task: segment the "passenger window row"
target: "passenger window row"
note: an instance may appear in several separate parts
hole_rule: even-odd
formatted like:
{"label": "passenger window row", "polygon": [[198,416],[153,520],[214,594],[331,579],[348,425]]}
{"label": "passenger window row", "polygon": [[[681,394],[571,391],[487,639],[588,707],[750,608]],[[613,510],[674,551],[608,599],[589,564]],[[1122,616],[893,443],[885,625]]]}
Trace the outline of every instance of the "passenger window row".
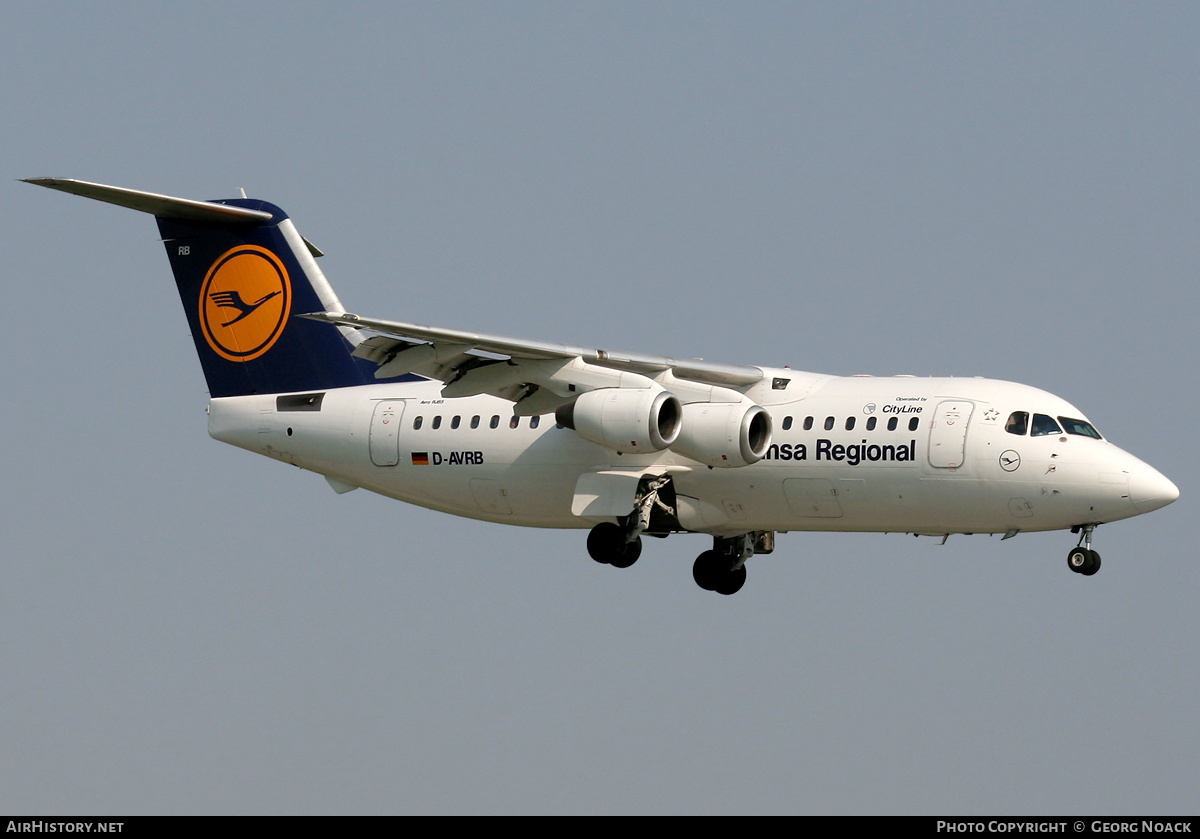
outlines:
{"label": "passenger window row", "polygon": [[[441,428],[443,418],[440,414],[431,419],[430,428],[436,430]],[[459,429],[463,417],[457,415],[450,419],[450,429]],[[500,415],[493,415],[488,424],[490,429],[495,429],[499,427],[501,419]],[[423,427],[424,416],[420,415],[414,418],[412,428],[417,431]],[[515,429],[519,427],[521,418],[517,416],[512,416],[507,424],[510,429]],[[539,428],[540,416],[533,416],[529,418],[528,428],[533,429]],[[470,420],[470,429],[479,429],[481,419],[480,415],[475,415]]]}
{"label": "passenger window row", "polygon": [[[865,430],[874,432],[878,423],[878,416],[869,416],[865,424]],[[895,416],[890,416],[886,425],[887,431],[894,431],[898,429],[899,418]],[[845,419],[843,428],[847,431],[855,430],[857,417],[851,416]],[[835,417],[831,416],[825,418],[823,425],[824,430],[832,432],[836,423]],[[802,426],[805,431],[812,430],[814,423],[814,417],[810,416],[804,418]],[[919,425],[919,418],[915,416],[910,418],[907,424],[909,431],[916,431]],[[786,431],[793,427],[793,416],[788,416],[783,419],[782,429]]]}
{"label": "passenger window row", "polygon": [[[886,425],[887,431],[896,431],[899,425],[899,417],[893,416],[888,418]],[[876,430],[879,418],[872,416],[867,418],[864,430],[871,431]],[[856,416],[846,417],[843,425],[846,431],[853,431],[856,426]],[[823,428],[827,431],[832,431],[837,422],[834,416],[828,416],[823,423]],[[433,430],[440,429],[443,419],[442,415],[435,415],[429,425]],[[909,431],[916,431],[919,426],[919,416],[909,418],[907,425]],[[808,431],[813,429],[815,417],[809,416],[803,420],[803,430]],[[462,420],[462,416],[453,416],[450,421],[450,429],[459,429]],[[783,430],[790,430],[793,426],[794,420],[792,416],[786,416],[782,425]],[[413,430],[419,430],[423,427],[424,417],[420,415],[413,420]],[[539,428],[540,417],[534,416],[529,418],[528,428],[533,429]],[[495,429],[499,427],[501,419],[499,415],[493,415],[489,422],[489,427]],[[508,422],[509,428],[514,429],[519,427],[521,418],[513,415]],[[470,428],[478,429],[482,418],[477,414],[470,419]]]}

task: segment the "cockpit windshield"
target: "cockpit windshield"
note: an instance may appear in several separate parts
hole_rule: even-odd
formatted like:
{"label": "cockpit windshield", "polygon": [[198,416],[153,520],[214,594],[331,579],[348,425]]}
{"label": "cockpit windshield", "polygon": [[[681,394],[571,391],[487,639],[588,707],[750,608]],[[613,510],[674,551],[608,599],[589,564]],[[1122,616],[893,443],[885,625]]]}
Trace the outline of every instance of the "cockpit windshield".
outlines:
{"label": "cockpit windshield", "polygon": [[1102,439],[1101,436],[1093,426],[1085,420],[1075,419],[1060,416],[1059,419],[1065,429],[1067,434],[1090,437],[1096,439]]}
{"label": "cockpit windshield", "polygon": [[1034,414],[1032,425],[1031,436],[1045,436],[1063,433],[1055,420],[1049,416],[1041,414]]}
{"label": "cockpit windshield", "polygon": [[1056,419],[1051,416],[1043,414],[1033,414],[1031,423],[1029,411],[1013,411],[1005,424],[1005,429],[1008,433],[1020,436],[1050,436],[1064,433],[1079,436],[1084,436],[1099,440],[1103,438],[1090,423],[1084,420],[1060,416]]}

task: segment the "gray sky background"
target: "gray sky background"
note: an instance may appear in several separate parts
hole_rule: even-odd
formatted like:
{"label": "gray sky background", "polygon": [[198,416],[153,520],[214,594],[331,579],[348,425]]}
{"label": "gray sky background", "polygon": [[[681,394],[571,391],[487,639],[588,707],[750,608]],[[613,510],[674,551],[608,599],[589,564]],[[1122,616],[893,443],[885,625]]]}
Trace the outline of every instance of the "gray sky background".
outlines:
{"label": "gray sky background", "polygon": [[[0,214],[6,306],[3,432],[4,585],[0,589],[0,810],[54,814],[373,812],[1196,814],[1200,783],[1200,610],[1193,531],[1200,480],[1195,427],[1200,113],[1200,5],[1087,3],[605,4],[9,3],[0,6]],[[1097,531],[1104,569],[1090,580],[1067,571],[1068,533],[999,538],[792,534],[750,565],[747,587],[730,599],[699,591],[689,570],[706,537],[657,540],[623,573],[588,560],[582,531],[523,530],[450,518],[358,491],[337,497],[321,478],[211,441],[205,431],[206,389],[151,218],[15,182],[31,176],[67,176],[196,198],[230,197],[240,188],[281,205],[327,255],[321,265],[352,312],[523,337],[835,373],[982,375],[1039,385],[1077,404],[1107,436],[1172,477],[1183,497],[1167,509]]]}

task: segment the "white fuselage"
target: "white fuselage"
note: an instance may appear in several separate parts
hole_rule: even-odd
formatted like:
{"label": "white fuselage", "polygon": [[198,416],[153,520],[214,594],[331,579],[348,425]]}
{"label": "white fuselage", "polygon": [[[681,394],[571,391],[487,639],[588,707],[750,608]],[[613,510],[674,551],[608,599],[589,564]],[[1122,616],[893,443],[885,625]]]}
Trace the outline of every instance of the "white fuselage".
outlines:
{"label": "white fuselage", "polygon": [[[726,536],[761,530],[890,531],[936,534],[1041,531],[1123,519],[1163,506],[1179,495],[1173,484],[1151,467],[1107,441],[1065,432],[1040,436],[1006,431],[1006,421],[1014,411],[1085,420],[1082,412],[1056,396],[1029,386],[987,379],[837,377],[769,369],[762,382],[743,393],[770,413],[774,432],[767,458],[748,466],[712,469],[669,450],[650,454],[618,454],[556,425],[553,414],[513,421],[512,402],[485,395],[446,400],[437,381],[387,383],[328,390],[316,410],[299,408],[274,394],[212,399],[208,426],[212,437],[323,474],[340,491],[359,487],[414,504],[462,516],[522,526],[584,528],[629,512],[633,498],[619,488],[635,485],[638,475],[670,473],[677,493],[678,519],[683,529]],[[784,389],[772,389],[774,379],[787,379]]]}

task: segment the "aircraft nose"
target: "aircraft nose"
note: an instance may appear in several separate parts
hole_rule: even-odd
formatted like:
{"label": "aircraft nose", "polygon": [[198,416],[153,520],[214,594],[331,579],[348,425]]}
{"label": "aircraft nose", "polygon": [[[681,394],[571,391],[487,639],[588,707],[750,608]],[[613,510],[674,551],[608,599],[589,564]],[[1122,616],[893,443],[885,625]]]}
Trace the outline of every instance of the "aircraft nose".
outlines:
{"label": "aircraft nose", "polygon": [[1146,513],[1163,507],[1178,499],[1180,493],[1175,484],[1152,467],[1142,464],[1140,469],[1131,470],[1130,481],[1130,499],[1139,512]]}

